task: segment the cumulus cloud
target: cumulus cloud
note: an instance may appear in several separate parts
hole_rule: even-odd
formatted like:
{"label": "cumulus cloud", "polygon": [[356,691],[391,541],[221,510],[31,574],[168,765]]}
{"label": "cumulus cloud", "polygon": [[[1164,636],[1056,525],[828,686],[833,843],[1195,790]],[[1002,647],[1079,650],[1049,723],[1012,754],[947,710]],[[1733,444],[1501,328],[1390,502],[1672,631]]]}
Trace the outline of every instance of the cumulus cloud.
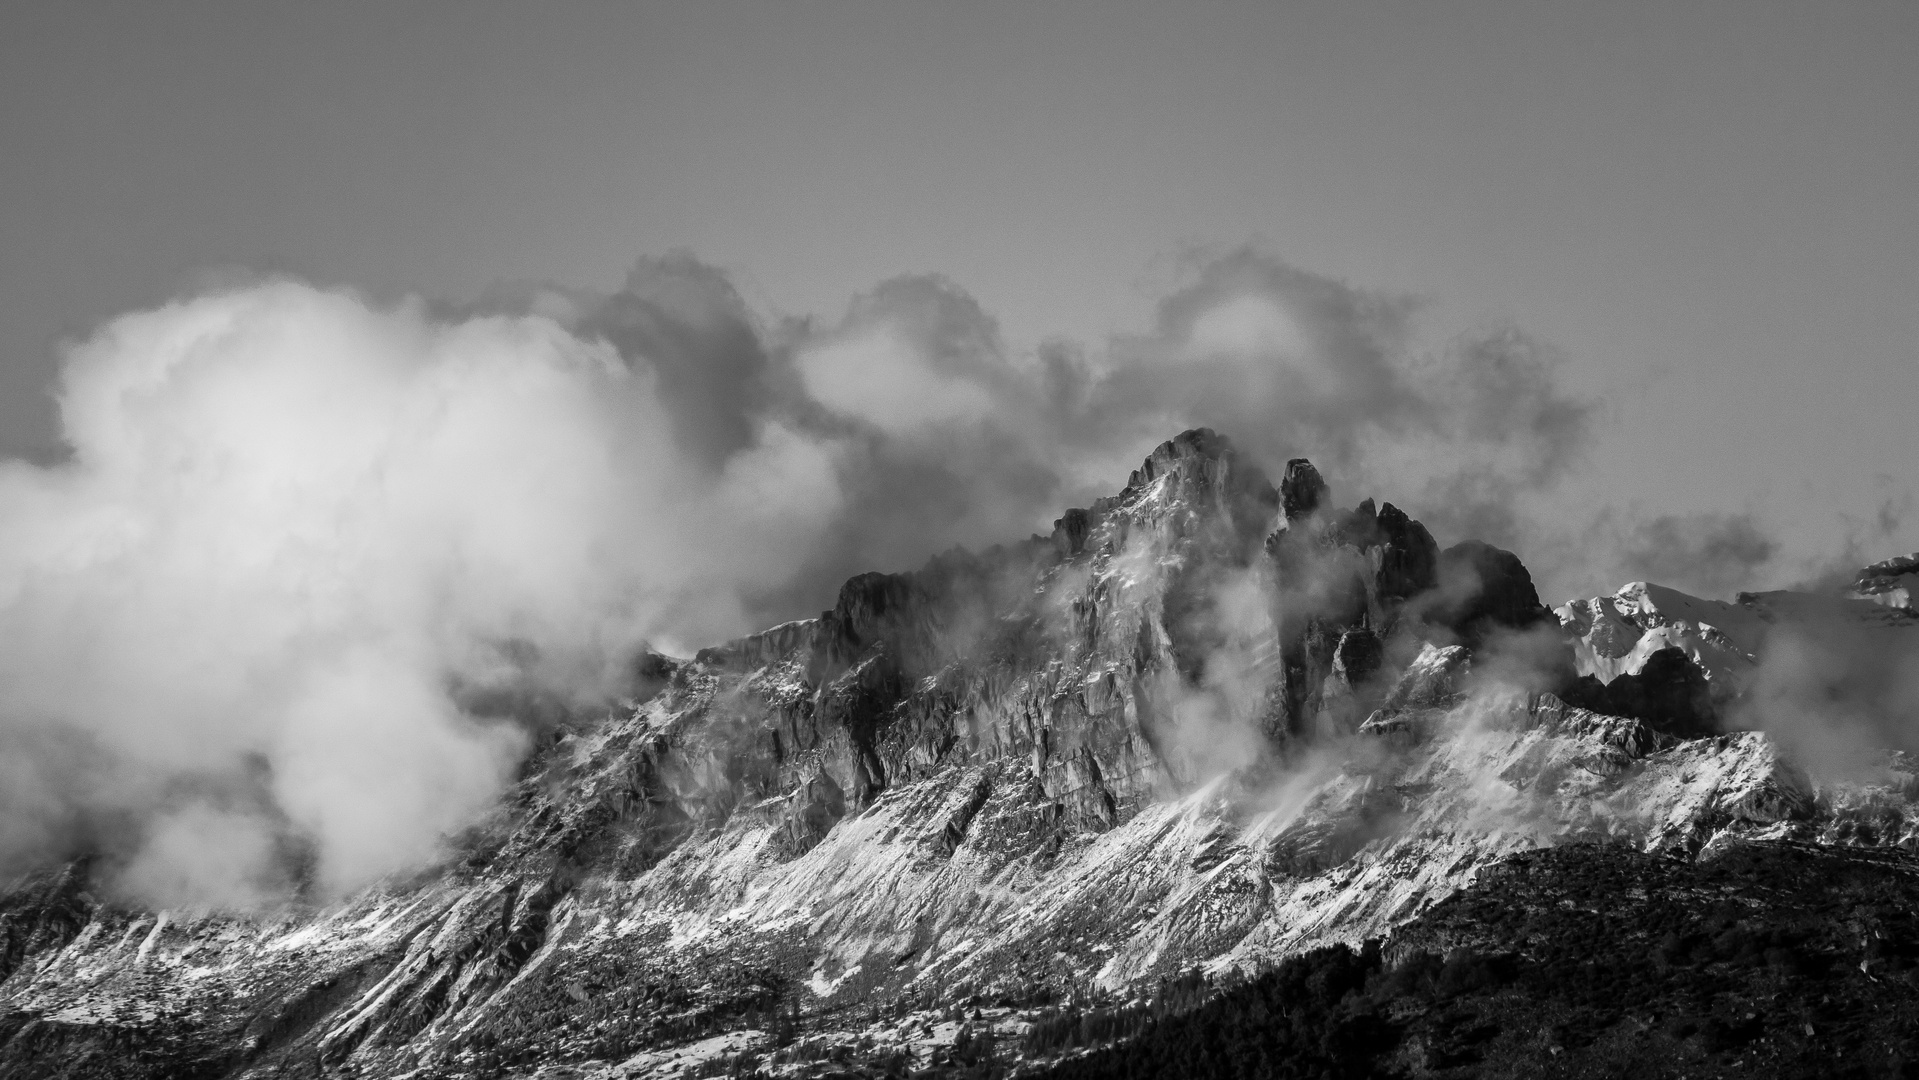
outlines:
{"label": "cumulus cloud", "polygon": [[1814,610],[1783,621],[1769,632],[1757,667],[1733,716],[1737,725],[1765,731],[1779,739],[1795,760],[1822,777],[1870,777],[1883,771],[1885,750],[1919,751],[1919,627],[1891,619],[1861,617],[1859,612]]}
{"label": "cumulus cloud", "polygon": [[[4,860],[18,863],[39,840],[115,814],[152,818],[128,882],[153,883],[152,852],[183,850],[197,832],[205,858],[234,864],[193,874],[229,902],[232,882],[261,878],[260,858],[290,831],[317,844],[316,882],[330,892],[351,887],[429,856],[436,838],[494,797],[524,744],[520,730],[462,714],[448,687],[526,681],[589,697],[618,693],[623,664],[645,639],[696,642],[738,629],[744,590],[779,582],[795,565],[780,534],[819,530],[838,508],[828,450],[768,421],[714,473],[679,448],[661,376],[540,316],[435,322],[413,306],[381,311],[351,296],[282,282],[197,298],[114,321],[67,357],[60,406],[72,461],[49,469],[12,461],[0,469],[0,715],[16,785],[8,785]],[[257,765],[278,818],[226,803]]]}
{"label": "cumulus cloud", "polygon": [[630,274],[623,289],[593,304],[577,321],[581,336],[609,341],[629,363],[652,371],[657,381],[656,390],[678,444],[691,460],[710,469],[756,444],[756,421],[771,391],[764,383],[770,366],[760,326],[725,274],[681,251],[662,258],[641,260]]}

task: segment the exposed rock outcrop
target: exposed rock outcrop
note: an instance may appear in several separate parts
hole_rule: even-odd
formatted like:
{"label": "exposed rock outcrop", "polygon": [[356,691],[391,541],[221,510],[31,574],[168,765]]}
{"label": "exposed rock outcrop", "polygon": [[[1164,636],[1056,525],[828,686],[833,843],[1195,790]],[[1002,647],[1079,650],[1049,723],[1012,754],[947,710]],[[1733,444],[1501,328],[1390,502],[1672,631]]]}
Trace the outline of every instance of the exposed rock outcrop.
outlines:
{"label": "exposed rock outcrop", "polygon": [[1463,644],[1476,649],[1498,630],[1526,630],[1549,622],[1552,614],[1541,604],[1529,572],[1514,553],[1477,541],[1467,540],[1444,550],[1438,557],[1438,588],[1425,612],[1428,620],[1451,629]]}
{"label": "exposed rock outcrop", "polygon": [[1678,648],[1670,647],[1655,651],[1636,672],[1620,674],[1607,684],[1590,675],[1581,676],[1559,692],[1568,702],[1600,713],[1644,719],[1662,732],[1687,737],[1710,735],[1720,729],[1706,674]]}

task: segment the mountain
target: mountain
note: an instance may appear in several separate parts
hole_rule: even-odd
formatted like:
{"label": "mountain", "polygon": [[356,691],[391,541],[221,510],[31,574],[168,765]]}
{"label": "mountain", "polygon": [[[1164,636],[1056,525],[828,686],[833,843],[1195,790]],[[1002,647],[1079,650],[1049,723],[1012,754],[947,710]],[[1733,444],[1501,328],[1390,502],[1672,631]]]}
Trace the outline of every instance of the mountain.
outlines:
{"label": "mountain", "polygon": [[1881,572],[1902,562],[1897,560],[1867,568],[1847,596],[1788,591],[1740,593],[1733,602],[1706,600],[1649,582],[1628,583],[1613,595],[1568,602],[1554,610],[1573,648],[1579,681],[1563,688],[1568,698],[1595,709],[1655,719],[1691,734],[1706,734],[1739,723],[1735,715],[1749,702],[1770,643],[1816,639],[1828,650],[1844,649],[1903,660],[1919,658],[1919,621],[1904,603],[1900,575]]}
{"label": "mountain", "polygon": [[[1684,996],[1695,968],[1731,986],[1754,939],[1848,994],[1877,970],[1834,949],[1919,950],[1904,920],[1832,883],[1909,893],[1919,768],[1898,754],[1858,781],[1815,782],[1770,735],[1734,722],[1771,633],[1832,618],[1903,636],[1912,615],[1901,607],[1784,593],[1710,602],[1647,583],[1549,610],[1515,554],[1472,541],[1446,548],[1391,503],[1338,509],[1311,463],[1294,460],[1277,482],[1203,428],[1159,445],[1116,495],[1064,513],[1050,534],[976,554],[955,550],[910,573],[855,576],[829,611],[680,658],[649,654],[636,663],[634,699],[606,713],[551,722],[509,794],[435,865],[345,900],[250,918],[137,910],[103,899],[84,860],[26,880],[0,900],[0,1073],[9,1076],[671,1076],[1139,1071],[1196,1031],[1331,1075],[1438,1074],[1545,1055],[1576,1075],[1633,1042],[1631,1010],[1549,1005],[1575,959],[1552,934],[1572,924],[1594,952],[1666,926],[1613,967],[1673,991],[1700,1018],[1693,1032],[1658,1027],[1662,1060],[1710,1074],[1769,1029],[1702,1026],[1719,1005]],[[1758,898],[1775,856],[1820,888],[1777,903]],[[1745,928],[1727,904],[1794,928]],[[1802,930],[1833,909],[1848,929]],[[1561,1025],[1535,1046],[1524,1025]]]}
{"label": "mountain", "polygon": [[1919,552],[1870,565],[1862,570],[1854,581],[1851,595],[1889,607],[1911,610],[1913,589],[1919,586]]}

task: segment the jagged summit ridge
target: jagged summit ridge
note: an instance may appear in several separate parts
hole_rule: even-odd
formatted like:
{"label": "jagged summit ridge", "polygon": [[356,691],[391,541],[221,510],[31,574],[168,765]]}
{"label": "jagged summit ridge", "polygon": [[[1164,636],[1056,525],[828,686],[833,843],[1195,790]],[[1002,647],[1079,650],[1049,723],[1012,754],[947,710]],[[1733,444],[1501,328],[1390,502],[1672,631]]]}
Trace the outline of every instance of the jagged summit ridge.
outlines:
{"label": "jagged summit ridge", "polygon": [[1262,538],[1274,527],[1279,495],[1259,465],[1241,456],[1229,439],[1205,428],[1188,430],[1156,447],[1130,476],[1124,488],[1115,495],[1097,500],[1088,508],[1067,510],[1056,522],[1051,542],[1064,558],[1083,552],[1087,535],[1102,522],[1127,522],[1111,538],[1122,543],[1131,527],[1152,524],[1172,516],[1171,527],[1188,531],[1204,528],[1229,544],[1245,544],[1248,537]]}
{"label": "jagged summit ridge", "polygon": [[1284,519],[1289,523],[1308,517],[1330,503],[1330,488],[1308,459],[1299,458],[1288,461],[1280,487],[1280,497]]}

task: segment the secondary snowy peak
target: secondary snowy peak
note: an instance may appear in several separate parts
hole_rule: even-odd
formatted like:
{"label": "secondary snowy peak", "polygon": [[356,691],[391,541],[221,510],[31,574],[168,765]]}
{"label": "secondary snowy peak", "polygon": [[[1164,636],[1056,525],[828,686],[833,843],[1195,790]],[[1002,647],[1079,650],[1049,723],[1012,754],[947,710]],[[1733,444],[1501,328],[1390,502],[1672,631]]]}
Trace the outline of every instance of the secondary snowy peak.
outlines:
{"label": "secondary snowy peak", "polygon": [[[1554,610],[1570,641],[1579,683],[1562,689],[1568,698],[1590,708],[1653,720],[1676,734],[1704,734],[1726,729],[1756,682],[1772,647],[1788,640],[1794,653],[1834,654],[1822,663],[1844,667],[1855,662],[1839,659],[1839,654],[1891,657],[1910,653],[1919,643],[1919,619],[1907,608],[1860,598],[1788,590],[1740,593],[1733,602],[1704,599],[1649,582],[1632,582],[1612,595],[1568,602]],[[1898,559],[1862,574],[1861,580],[1894,581],[1903,575],[1870,571],[1901,566]]]}
{"label": "secondary snowy peak", "polygon": [[1768,625],[1757,611],[1743,605],[1699,598],[1664,586],[1642,581],[1625,584],[1613,595],[1570,601],[1553,610],[1561,625],[1572,638],[1577,671],[1608,684],[1623,675],[1637,675],[1662,650],[1678,649],[1718,687],[1727,687],[1756,664]]}
{"label": "secondary snowy peak", "polygon": [[1919,590],[1919,551],[1911,555],[1896,557],[1863,568],[1855,580],[1849,595],[1854,598],[1867,600],[1890,608],[1913,610],[1913,593]]}

